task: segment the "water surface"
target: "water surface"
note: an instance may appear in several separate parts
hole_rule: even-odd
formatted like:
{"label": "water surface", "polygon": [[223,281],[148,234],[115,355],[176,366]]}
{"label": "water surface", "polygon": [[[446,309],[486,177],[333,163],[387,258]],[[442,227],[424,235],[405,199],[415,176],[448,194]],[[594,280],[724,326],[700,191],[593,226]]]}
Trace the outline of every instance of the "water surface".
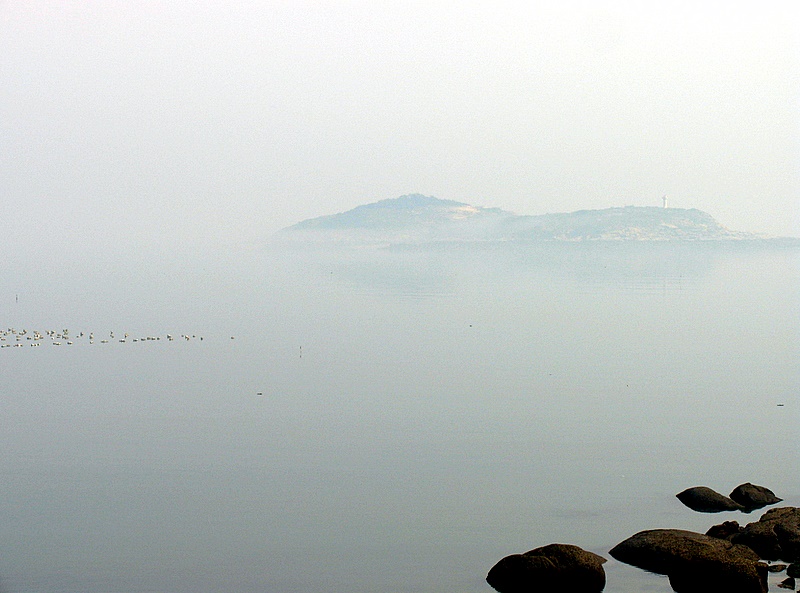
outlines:
{"label": "water surface", "polygon": [[[500,557],[554,542],[572,543],[604,555],[618,542],[643,528],[672,527],[703,531],[724,519],[755,520],[759,514],[700,515],[682,507],[673,495],[691,485],[707,485],[726,493],[745,480],[766,485],[789,503],[800,507],[799,454],[795,441],[800,417],[800,258],[797,251],[750,244],[612,244],[488,245],[287,252],[279,249],[144,261],[5,265],[0,312],[8,328],[69,330],[73,345],[0,349],[2,416],[0,590],[12,592],[317,592],[486,592],[485,573]],[[608,592],[670,591],[666,580],[610,561]]]}

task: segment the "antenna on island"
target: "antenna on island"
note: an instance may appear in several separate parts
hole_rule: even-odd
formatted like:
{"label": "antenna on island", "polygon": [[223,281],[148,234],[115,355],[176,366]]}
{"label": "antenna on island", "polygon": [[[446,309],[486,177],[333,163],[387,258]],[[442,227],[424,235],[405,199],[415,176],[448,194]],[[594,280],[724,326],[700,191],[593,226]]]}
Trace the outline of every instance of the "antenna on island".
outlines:
{"label": "antenna on island", "polygon": [[668,202],[667,195],[663,195],[665,196],[662,196],[663,208],[668,208]]}

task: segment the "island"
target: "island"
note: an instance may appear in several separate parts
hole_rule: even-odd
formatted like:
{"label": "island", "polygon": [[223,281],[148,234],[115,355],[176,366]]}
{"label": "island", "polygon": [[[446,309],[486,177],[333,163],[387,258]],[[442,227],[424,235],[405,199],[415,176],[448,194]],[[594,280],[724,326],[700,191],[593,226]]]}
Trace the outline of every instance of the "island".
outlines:
{"label": "island", "polygon": [[726,229],[707,213],[697,209],[670,208],[664,207],[629,206],[536,215],[521,215],[500,209],[475,206],[466,203],[417,194],[411,194],[359,206],[346,212],[308,219],[280,231],[274,239],[284,242],[394,244],[408,244],[438,242],[515,241],[717,241],[768,240],[763,236]]}

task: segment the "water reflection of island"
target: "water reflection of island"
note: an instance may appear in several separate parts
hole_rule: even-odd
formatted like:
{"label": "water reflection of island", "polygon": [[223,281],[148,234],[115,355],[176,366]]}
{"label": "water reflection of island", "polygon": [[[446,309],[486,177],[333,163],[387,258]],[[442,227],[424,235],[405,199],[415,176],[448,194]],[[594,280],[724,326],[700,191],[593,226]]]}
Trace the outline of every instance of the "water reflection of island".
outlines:
{"label": "water reflection of island", "polygon": [[796,247],[766,242],[733,241],[727,242],[681,242],[604,241],[600,242],[518,242],[409,244],[363,249],[335,248],[295,252],[307,269],[325,273],[354,286],[360,291],[422,297],[453,295],[460,286],[468,283],[499,286],[509,282],[528,284],[532,287],[556,283],[584,285],[588,290],[607,288],[640,291],[661,291],[690,290],[719,269],[739,265],[768,254],[797,251]]}

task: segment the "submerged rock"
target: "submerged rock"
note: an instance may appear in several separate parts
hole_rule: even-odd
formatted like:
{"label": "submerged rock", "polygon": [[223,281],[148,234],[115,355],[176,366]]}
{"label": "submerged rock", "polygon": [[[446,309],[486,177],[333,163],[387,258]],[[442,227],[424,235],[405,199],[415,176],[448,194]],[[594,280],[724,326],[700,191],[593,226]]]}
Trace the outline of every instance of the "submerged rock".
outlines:
{"label": "submerged rock", "polygon": [[762,486],[754,485],[750,483],[745,483],[738,486],[731,492],[730,497],[732,500],[742,505],[744,512],[750,512],[782,501],[782,499],[777,497],[772,491]]}
{"label": "submerged rock", "polygon": [[767,589],[766,566],[758,562],[759,556],[750,548],[733,544],[729,541],[689,531],[670,529],[657,529],[638,533],[619,544],[610,551],[611,556],[618,560],[651,572],[668,575],[673,589],[680,593],[695,593],[706,592],[712,588],[724,590],[728,593],[765,593]]}
{"label": "submerged rock", "polygon": [[686,506],[695,511],[709,513],[728,511],[743,510],[744,508],[741,504],[705,486],[699,486],[686,489],[675,496]]}
{"label": "submerged rock", "polygon": [[507,556],[498,562],[489,572],[486,578],[488,584],[501,593],[546,593],[567,587],[589,593],[601,592],[605,586],[606,578],[602,564],[606,562],[605,558],[576,546],[567,544],[551,544],[524,553]]}

